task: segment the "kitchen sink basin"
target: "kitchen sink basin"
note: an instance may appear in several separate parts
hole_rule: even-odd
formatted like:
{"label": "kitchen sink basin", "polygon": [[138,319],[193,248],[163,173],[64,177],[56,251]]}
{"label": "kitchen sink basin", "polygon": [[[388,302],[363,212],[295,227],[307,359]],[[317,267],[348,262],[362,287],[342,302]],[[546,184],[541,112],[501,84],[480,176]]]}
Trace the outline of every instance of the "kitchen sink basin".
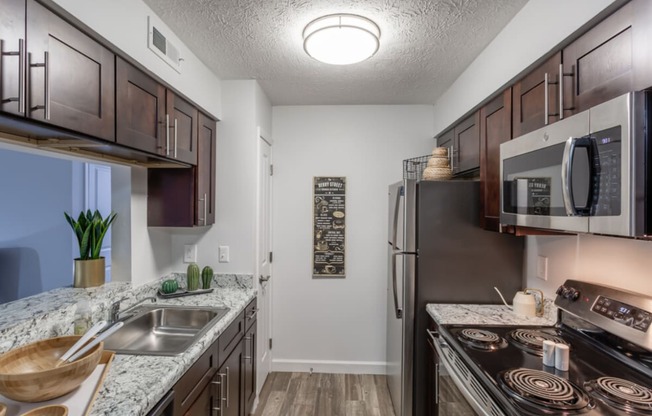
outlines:
{"label": "kitchen sink basin", "polygon": [[185,351],[228,312],[229,308],[190,307],[166,305],[149,305],[140,307],[132,316],[124,320],[124,326],[106,339],[104,343],[104,348],[120,354],[149,355],[178,355]]}

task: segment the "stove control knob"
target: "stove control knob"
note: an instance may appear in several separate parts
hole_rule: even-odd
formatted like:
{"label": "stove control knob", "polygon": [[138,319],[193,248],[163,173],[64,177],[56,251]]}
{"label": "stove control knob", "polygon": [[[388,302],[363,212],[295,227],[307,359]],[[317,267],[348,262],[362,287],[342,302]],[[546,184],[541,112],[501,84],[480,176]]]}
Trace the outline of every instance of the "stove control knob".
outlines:
{"label": "stove control knob", "polygon": [[556,291],[556,294],[560,296],[564,297],[566,292],[567,292],[568,288],[566,286],[562,285],[560,285]]}
{"label": "stove control knob", "polygon": [[571,301],[576,301],[580,296],[580,292],[574,288],[570,287],[572,288],[569,288],[567,293],[563,296],[567,299]]}

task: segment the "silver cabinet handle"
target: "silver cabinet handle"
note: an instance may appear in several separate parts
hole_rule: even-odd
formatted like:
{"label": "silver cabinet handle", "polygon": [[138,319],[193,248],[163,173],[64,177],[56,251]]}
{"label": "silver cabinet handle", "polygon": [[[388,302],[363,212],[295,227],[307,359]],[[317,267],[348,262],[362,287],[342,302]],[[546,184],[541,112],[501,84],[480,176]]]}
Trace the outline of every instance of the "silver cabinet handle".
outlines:
{"label": "silver cabinet handle", "polygon": [[203,207],[204,211],[203,212],[204,216],[199,218],[199,221],[203,221],[203,225],[207,225],[207,195],[205,192],[203,195],[203,198],[199,198],[199,201],[203,201]]}
{"label": "silver cabinet handle", "polygon": [[207,225],[207,195],[208,194],[204,193],[204,225]]}
{"label": "silver cabinet handle", "polygon": [[259,310],[260,309],[256,309],[252,310],[252,312],[248,317],[247,315],[247,320],[250,320],[254,318],[257,314]]}
{"label": "silver cabinet handle", "polygon": [[166,114],[166,129],[165,127],[166,133],[166,140],[165,155],[169,157],[170,149],[170,136],[169,132],[170,128],[170,123],[169,114]]}
{"label": "silver cabinet handle", "polygon": [[270,280],[271,276],[272,275],[268,275],[266,276],[261,275],[260,274],[259,281],[261,284]]}
{"label": "silver cabinet handle", "polygon": [[[18,77],[19,81],[17,97],[8,97],[5,101],[9,102],[18,101],[18,112],[24,115],[25,113],[25,84],[24,57],[25,59],[24,50],[24,39],[19,39],[18,46],[18,51],[2,52],[2,42],[0,39],[0,56],[17,56],[19,60],[18,65]],[[2,65],[2,61],[0,58],[0,79],[1,77],[3,68]]]}
{"label": "silver cabinet handle", "polygon": [[230,390],[229,379],[230,379],[229,375],[230,371],[228,366],[224,369],[226,369],[226,407],[229,408],[229,402]]}
{"label": "silver cabinet handle", "polygon": [[[243,339],[245,339],[245,341],[252,341],[252,347],[250,351],[253,351],[253,337],[251,336],[247,336]],[[243,360],[246,361],[250,361],[252,360],[252,356],[245,356],[247,355],[243,356]],[[257,313],[257,310],[256,311]]]}
{"label": "silver cabinet handle", "polygon": [[44,105],[37,105],[31,108],[31,110],[35,110],[44,109],[44,120],[50,120],[50,94],[49,71],[49,52],[45,50],[44,55],[44,62],[40,63],[30,64],[30,68],[44,68]]}
{"label": "silver cabinet handle", "polygon": [[548,92],[549,84],[549,77],[547,71],[544,75],[544,125],[548,125],[549,123],[549,90]]}
{"label": "silver cabinet handle", "polygon": [[564,114],[563,93],[564,93],[563,86],[563,79],[564,75],[563,70],[563,64],[559,63],[559,77],[558,81],[559,93],[559,120],[562,120],[564,118]]}
{"label": "silver cabinet handle", "polygon": [[440,366],[439,363],[436,363],[435,366],[436,379],[435,384],[435,404],[439,404],[440,389],[439,384],[440,384],[439,375],[439,370]]}
{"label": "silver cabinet handle", "polygon": [[178,128],[177,129],[178,122],[177,124],[177,120],[175,117],[174,122],[174,158],[177,158],[177,134]]}
{"label": "silver cabinet handle", "polygon": [[222,393],[222,379],[226,375],[222,373],[218,373],[217,376],[219,377],[218,381],[213,381],[210,383],[219,386],[219,394],[217,402],[218,406],[213,406],[211,410],[219,412],[219,416],[221,416],[223,407],[221,406],[221,402],[226,399],[224,399]]}

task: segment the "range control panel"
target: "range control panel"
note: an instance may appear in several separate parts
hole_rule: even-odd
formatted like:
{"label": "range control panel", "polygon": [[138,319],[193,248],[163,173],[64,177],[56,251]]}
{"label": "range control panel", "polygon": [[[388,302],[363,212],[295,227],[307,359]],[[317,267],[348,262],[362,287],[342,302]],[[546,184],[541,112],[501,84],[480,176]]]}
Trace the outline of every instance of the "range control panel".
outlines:
{"label": "range control panel", "polygon": [[652,321],[652,314],[644,310],[639,309],[625,303],[602,296],[598,296],[592,308],[592,311],[615,321],[643,332],[646,332]]}

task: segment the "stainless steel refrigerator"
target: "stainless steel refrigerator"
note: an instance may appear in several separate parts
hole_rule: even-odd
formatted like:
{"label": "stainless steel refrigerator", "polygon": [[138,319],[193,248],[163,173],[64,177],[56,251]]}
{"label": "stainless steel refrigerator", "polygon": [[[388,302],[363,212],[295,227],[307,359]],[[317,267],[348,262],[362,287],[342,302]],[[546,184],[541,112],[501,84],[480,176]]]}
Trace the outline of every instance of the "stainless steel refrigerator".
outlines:
{"label": "stainless steel refrigerator", "polygon": [[492,286],[498,287],[508,298],[523,287],[524,238],[480,229],[480,185],[478,181],[459,180],[430,182],[426,181],[406,180],[389,186],[389,255],[387,305],[387,381],[396,416],[421,416],[426,414],[426,332],[428,317],[424,306],[428,303],[501,303]]}

